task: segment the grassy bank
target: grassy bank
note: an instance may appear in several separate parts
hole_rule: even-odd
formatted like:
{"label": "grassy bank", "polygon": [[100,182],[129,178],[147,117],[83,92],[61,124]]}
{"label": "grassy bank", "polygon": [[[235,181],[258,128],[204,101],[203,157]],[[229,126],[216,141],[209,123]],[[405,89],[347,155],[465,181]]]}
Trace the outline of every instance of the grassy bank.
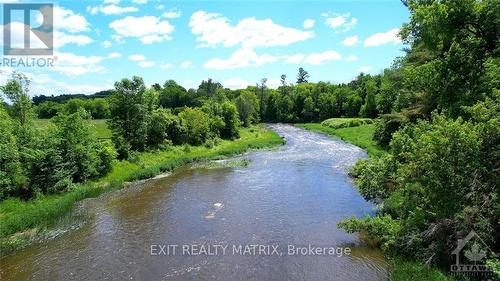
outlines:
{"label": "grassy bank", "polygon": [[381,147],[372,139],[375,128],[375,124],[369,124],[352,127],[335,129],[318,123],[302,123],[294,125],[309,130],[324,133],[333,136],[339,137],[343,140],[350,143],[365,149],[370,156],[379,156],[385,153],[385,150]]}
{"label": "grassy bank", "polygon": [[[98,138],[104,139],[108,139],[111,138],[112,133],[111,132],[107,125],[107,119],[98,119],[94,120],[90,120],[93,126],[93,130],[95,134]],[[49,127],[51,123],[51,119],[35,119],[34,121],[34,125],[39,128],[43,129]]]}
{"label": "grassy bank", "polygon": [[[336,129],[321,123],[304,123],[302,124],[294,124],[297,126],[312,131],[324,133],[333,136],[339,137],[345,141],[366,149],[370,157],[375,156],[379,156],[387,152],[372,139],[375,124],[367,124],[358,126]],[[396,281],[414,281],[419,280],[451,281],[456,279],[449,276],[434,268],[430,268],[419,262],[408,261],[400,258],[391,259],[391,265],[392,269],[390,279]],[[330,123],[341,123],[342,120],[334,120]]]}
{"label": "grassy bank", "polygon": [[274,132],[259,126],[240,130],[240,138],[233,141],[224,140],[211,148],[203,146],[172,146],[168,149],[159,151],[138,153],[132,161],[116,161],[111,172],[103,178],[94,182],[78,185],[71,191],[62,194],[46,196],[41,196],[36,199],[25,202],[17,199],[10,199],[0,202],[0,255],[4,254],[23,246],[30,238],[55,224],[74,207],[74,203],[85,198],[95,197],[104,192],[122,187],[125,182],[150,178],[158,174],[169,171],[191,162],[213,159],[238,154],[249,150],[275,146],[283,144],[283,140]]}

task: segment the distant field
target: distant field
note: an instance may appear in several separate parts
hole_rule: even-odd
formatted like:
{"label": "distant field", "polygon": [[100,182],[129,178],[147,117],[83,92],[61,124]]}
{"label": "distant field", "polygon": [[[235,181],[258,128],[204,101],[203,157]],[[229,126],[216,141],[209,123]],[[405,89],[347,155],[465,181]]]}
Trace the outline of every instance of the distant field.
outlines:
{"label": "distant field", "polygon": [[322,125],[335,129],[353,127],[368,124],[372,124],[374,120],[367,118],[332,118],[322,121],[321,123]]}
{"label": "distant field", "polygon": [[[106,139],[111,138],[111,131],[107,126],[107,122],[106,124],[107,119],[100,119],[96,120],[91,120],[92,123],[94,128],[93,129],[97,137],[100,138]],[[51,122],[50,119],[35,119],[35,125],[43,129],[48,127]]]}
{"label": "distant field", "polygon": [[345,141],[366,149],[368,154],[374,156],[379,156],[387,152],[381,147],[372,139],[375,126],[374,124],[368,124],[352,127],[342,128],[336,129],[323,125],[320,123],[305,123],[303,124],[295,124],[296,126],[313,131],[321,132],[330,135],[338,136]]}

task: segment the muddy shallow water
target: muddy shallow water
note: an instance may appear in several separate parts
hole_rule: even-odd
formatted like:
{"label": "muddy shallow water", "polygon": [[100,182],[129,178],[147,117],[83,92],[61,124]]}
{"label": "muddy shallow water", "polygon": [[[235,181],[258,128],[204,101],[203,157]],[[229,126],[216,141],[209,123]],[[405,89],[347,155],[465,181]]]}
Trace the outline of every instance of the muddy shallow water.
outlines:
{"label": "muddy shallow water", "polygon": [[[367,154],[358,147],[289,125],[277,124],[270,127],[286,138],[287,144],[276,150],[252,152],[238,157],[250,160],[248,167],[212,168],[183,168],[166,177],[147,181],[138,186],[86,201],[76,209],[86,217],[84,225],[53,239],[32,245],[0,260],[0,280],[358,280],[387,280],[387,263],[380,251],[369,246],[356,235],[348,234],[336,227],[336,223],[343,218],[374,213],[374,206],[363,199],[356,190],[347,175],[347,169]],[[327,251],[320,255],[308,253],[290,255],[288,247],[309,247],[335,248],[336,254]],[[262,245],[261,251],[257,250],[250,245]]]}

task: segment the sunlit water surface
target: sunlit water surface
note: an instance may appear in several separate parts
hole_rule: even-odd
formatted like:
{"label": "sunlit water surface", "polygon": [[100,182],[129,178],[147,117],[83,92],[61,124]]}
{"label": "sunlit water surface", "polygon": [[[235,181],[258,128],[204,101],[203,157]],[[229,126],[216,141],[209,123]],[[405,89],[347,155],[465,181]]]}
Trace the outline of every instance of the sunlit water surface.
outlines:
{"label": "sunlit water surface", "polygon": [[[287,144],[277,150],[257,151],[240,156],[251,161],[249,167],[207,169],[186,167],[167,177],[148,181],[136,186],[82,202],[76,212],[85,218],[83,226],[41,243],[37,243],[0,260],[0,280],[357,280],[387,280],[387,263],[380,251],[369,246],[356,235],[346,233],[335,226],[343,218],[374,213],[374,206],[360,197],[346,171],[360,158],[366,157],[365,152],[358,147],[289,125],[278,124],[269,126],[286,139]],[[155,249],[161,255],[151,255],[151,245],[168,245],[227,245],[226,254],[208,255],[183,255],[181,249],[177,249],[176,254],[167,255]],[[352,253],[348,255],[299,256],[287,254],[288,245],[305,246],[309,244],[324,247],[349,247]],[[253,245],[278,245],[281,255],[272,254],[240,255],[232,251],[233,245]]]}

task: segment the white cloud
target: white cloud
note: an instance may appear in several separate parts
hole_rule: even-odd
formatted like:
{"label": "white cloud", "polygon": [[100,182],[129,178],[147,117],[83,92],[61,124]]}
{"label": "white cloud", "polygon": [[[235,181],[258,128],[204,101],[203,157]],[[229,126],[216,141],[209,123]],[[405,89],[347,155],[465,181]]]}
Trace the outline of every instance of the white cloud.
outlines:
{"label": "white cloud", "polygon": [[357,69],[359,70],[357,71],[361,72],[366,73],[370,71],[371,69],[371,67],[369,66],[363,66]]}
{"label": "white cloud", "polygon": [[181,12],[179,10],[175,9],[170,9],[170,10],[163,13],[162,16],[169,19],[178,18],[181,16]]}
{"label": "white cloud", "polygon": [[112,43],[108,40],[106,40],[102,42],[102,45],[104,48],[108,48],[112,46]]}
{"label": "white cloud", "polygon": [[355,56],[353,55],[349,55],[351,56],[346,57],[344,60],[349,62],[356,61],[359,59]]}
{"label": "white cloud", "polygon": [[132,0],[133,3],[140,4],[146,4],[147,2],[147,0]]}
{"label": "white cloud", "polygon": [[171,39],[170,35],[175,27],[165,20],[160,20],[159,18],[152,16],[135,17],[131,16],[124,17],[126,18],[113,21],[109,25],[117,34],[120,37],[134,37],[139,38],[140,41],[145,44],[151,44],[156,42],[160,42]]}
{"label": "white cloud", "polygon": [[[68,32],[73,33],[81,32],[90,30],[90,25],[88,21],[82,15],[76,14],[71,10],[64,8],[60,6],[53,7],[53,16],[54,26],[59,30],[63,30]],[[38,20],[42,22],[40,14]]]}
{"label": "white cloud", "polygon": [[349,13],[344,14],[340,14],[329,12],[327,13],[323,13],[322,16],[326,18],[325,23],[330,27],[337,33],[345,32],[349,30],[355,26],[358,22],[357,18],[352,17]]}
{"label": "white cloud", "polygon": [[386,32],[376,33],[372,35],[365,39],[364,44],[365,47],[370,47],[383,45],[392,43],[395,44],[401,43],[401,40],[398,35],[399,31],[397,27]]}
{"label": "white cloud", "polygon": [[237,49],[229,58],[225,59],[215,58],[208,61],[203,66],[208,69],[232,69],[246,67],[254,66],[258,66],[278,61],[280,58],[269,54],[257,55],[252,48],[246,47],[242,47],[244,48]]}
{"label": "white cloud", "polygon": [[309,64],[312,65],[319,65],[324,64],[330,61],[341,60],[342,56],[338,53],[337,52],[332,50],[330,50],[320,53],[313,53],[307,56],[304,60],[304,62]]}
{"label": "white cloud", "polygon": [[299,54],[284,55],[278,56],[266,53],[259,55],[251,48],[247,47],[243,47],[238,49],[227,58],[228,59],[215,58],[208,60],[204,65],[205,68],[222,70],[249,67],[256,67],[275,62],[281,61],[287,64],[295,64],[304,63],[312,65],[319,65],[324,64],[330,61],[341,60],[342,56],[335,51],[329,50],[319,53],[303,54],[297,53]]}
{"label": "white cloud", "polygon": [[60,52],[55,54],[55,60],[54,67],[50,69],[54,71],[59,72],[67,76],[77,76],[86,74],[91,73],[100,73],[105,71],[105,68],[98,64],[106,58],[99,56],[84,56],[76,55],[72,53],[64,53]]}
{"label": "white cloud", "polygon": [[238,89],[243,89],[247,87],[247,86],[251,84],[247,81],[239,77],[235,77],[235,78],[228,79],[222,82],[223,86],[229,88],[233,90]]}
{"label": "white cloud", "polygon": [[100,12],[106,15],[117,15],[125,13],[136,12],[139,10],[138,8],[131,6],[122,7],[117,5],[120,1],[110,1],[106,2],[105,0],[104,5],[96,6],[92,7],[88,5],[86,9],[90,14],[94,15]]}
{"label": "white cloud", "polygon": [[204,11],[198,11],[193,13],[190,19],[189,26],[193,34],[197,35],[197,40],[201,47],[213,47],[220,45],[227,47],[235,46],[239,44],[245,47],[255,47],[284,46],[314,37],[313,31],[305,31],[279,25],[275,23],[270,19],[258,20],[253,17],[241,19],[236,25],[231,25],[230,20],[217,13],[208,13]]}
{"label": "white cloud", "polygon": [[147,60],[145,56],[140,54],[129,55],[128,59],[132,61],[137,62],[138,66],[142,68],[147,68],[155,66],[156,64],[155,62]]}
{"label": "white cloud", "polygon": [[87,36],[83,35],[77,35],[67,34],[63,32],[55,31],[54,32],[54,47],[58,48],[68,44],[75,44],[79,46],[85,45],[89,44],[93,42],[93,39]]}
{"label": "white cloud", "polygon": [[128,58],[129,60],[137,62],[146,60],[145,56],[143,55],[137,54],[133,54],[135,55],[130,55]]}
{"label": "white cloud", "polygon": [[303,27],[307,29],[312,28],[314,26],[315,22],[315,20],[311,19],[306,19],[303,23]]}
{"label": "white cloud", "polygon": [[111,58],[116,58],[121,57],[121,54],[117,52],[113,52],[109,54],[108,57],[108,58],[113,59]]}
{"label": "white cloud", "polygon": [[162,70],[165,70],[170,68],[174,65],[167,63],[163,63],[165,64],[161,64],[160,67]]}
{"label": "white cloud", "polygon": [[359,40],[358,36],[350,36],[352,37],[348,37],[343,40],[342,43],[345,46],[354,46],[358,44]]}
{"label": "white cloud", "polygon": [[189,61],[185,61],[181,63],[181,68],[188,68],[192,66],[192,62],[188,60]]}
{"label": "white cloud", "polygon": [[152,67],[155,65],[155,62],[151,61],[141,61],[138,63],[139,67],[143,68],[147,68]]}
{"label": "white cloud", "polygon": [[298,64],[302,62],[306,56],[307,55],[301,54],[296,54],[287,56],[286,57],[284,60],[285,63],[290,64]]}
{"label": "white cloud", "polygon": [[166,7],[162,4],[158,4],[160,5],[156,5],[155,8],[157,10],[164,10],[165,8]]}

